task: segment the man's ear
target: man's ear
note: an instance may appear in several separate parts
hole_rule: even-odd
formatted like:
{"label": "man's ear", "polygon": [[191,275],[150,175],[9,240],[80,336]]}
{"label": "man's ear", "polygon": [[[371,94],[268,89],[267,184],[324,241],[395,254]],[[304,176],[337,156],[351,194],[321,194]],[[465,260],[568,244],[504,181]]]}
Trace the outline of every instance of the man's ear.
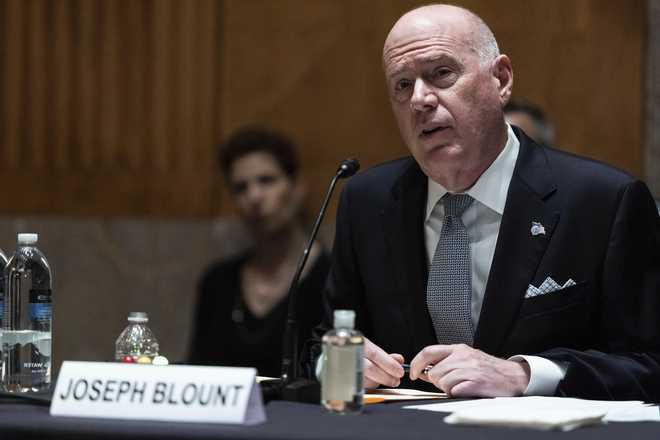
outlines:
{"label": "man's ear", "polygon": [[509,100],[512,92],[513,80],[513,71],[510,59],[505,55],[500,55],[493,61],[492,73],[497,82],[501,105],[504,106]]}

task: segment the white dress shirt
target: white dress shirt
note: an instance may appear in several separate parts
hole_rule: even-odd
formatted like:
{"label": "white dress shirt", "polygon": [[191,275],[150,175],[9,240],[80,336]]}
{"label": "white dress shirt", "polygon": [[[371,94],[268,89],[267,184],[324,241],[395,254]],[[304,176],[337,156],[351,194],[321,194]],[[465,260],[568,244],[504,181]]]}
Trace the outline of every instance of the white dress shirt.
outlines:
{"label": "white dress shirt", "polygon": [[[471,314],[473,327],[477,328],[487,282],[496,245],[509,186],[513,173],[520,146],[519,142],[509,125],[507,125],[508,138],[505,146],[496,159],[471,188],[464,192],[474,199],[473,203],[466,209],[461,217],[470,240],[472,289]],[[553,395],[557,385],[565,374],[565,367],[542,357],[522,355],[513,356],[510,360],[527,362],[531,372],[530,381],[524,395]],[[442,228],[444,215],[444,206],[438,202],[448,191],[441,185],[428,178],[427,204],[424,228],[427,254],[429,267],[432,261]]]}

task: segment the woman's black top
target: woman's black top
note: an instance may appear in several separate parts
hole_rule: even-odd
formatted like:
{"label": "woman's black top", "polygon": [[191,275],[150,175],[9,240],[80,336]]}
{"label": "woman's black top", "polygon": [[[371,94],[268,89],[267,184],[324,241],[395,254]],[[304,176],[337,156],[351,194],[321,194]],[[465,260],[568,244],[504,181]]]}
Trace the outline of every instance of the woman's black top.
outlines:
{"label": "woman's black top", "polygon": [[[199,296],[193,328],[193,335],[188,362],[192,364],[205,365],[256,367],[259,375],[277,377],[281,374],[282,343],[288,307],[288,295],[279,301],[267,314],[260,318],[253,315],[246,306],[243,300],[240,276],[241,269],[247,260],[249,255],[242,256],[211,266],[202,277],[199,289]],[[311,336],[311,330],[320,323],[322,314],[321,298],[330,264],[330,257],[323,251],[315,261],[313,266],[302,280],[298,294],[297,310],[299,350]]]}

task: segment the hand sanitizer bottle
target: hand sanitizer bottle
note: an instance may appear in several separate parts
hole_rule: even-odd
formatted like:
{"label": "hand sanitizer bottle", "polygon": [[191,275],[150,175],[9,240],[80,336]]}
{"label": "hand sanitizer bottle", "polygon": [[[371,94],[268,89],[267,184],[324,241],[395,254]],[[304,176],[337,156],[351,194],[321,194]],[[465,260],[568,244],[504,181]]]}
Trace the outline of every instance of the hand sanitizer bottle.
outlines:
{"label": "hand sanitizer bottle", "polygon": [[344,414],[357,413],[361,412],[363,405],[363,359],[364,339],[362,334],[354,329],[355,312],[351,310],[335,310],[334,315],[334,329],[329,331],[323,336],[322,341],[321,401],[324,408],[330,412]]}

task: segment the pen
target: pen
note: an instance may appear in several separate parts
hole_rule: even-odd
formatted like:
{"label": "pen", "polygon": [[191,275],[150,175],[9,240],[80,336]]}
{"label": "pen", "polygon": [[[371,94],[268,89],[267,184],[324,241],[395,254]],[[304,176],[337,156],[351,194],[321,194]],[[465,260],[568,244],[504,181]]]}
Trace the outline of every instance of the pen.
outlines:
{"label": "pen", "polygon": [[[429,364],[424,368],[422,372],[423,374],[427,374],[433,367],[435,365]],[[404,363],[400,365],[403,367],[404,371],[404,373],[409,373],[410,371],[410,364],[409,364]]]}

